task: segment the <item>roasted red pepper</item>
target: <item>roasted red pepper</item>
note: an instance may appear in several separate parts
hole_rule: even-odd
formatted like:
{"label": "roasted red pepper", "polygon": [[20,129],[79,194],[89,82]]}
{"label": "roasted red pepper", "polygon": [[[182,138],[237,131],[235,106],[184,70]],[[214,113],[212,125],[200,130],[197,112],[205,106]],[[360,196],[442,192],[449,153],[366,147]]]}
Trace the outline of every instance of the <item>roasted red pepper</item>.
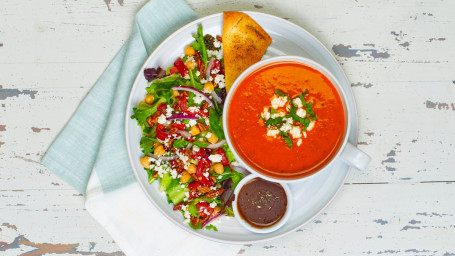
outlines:
{"label": "roasted red pepper", "polygon": [[185,90],[185,93],[184,91],[180,97],[180,108],[181,112],[185,113],[190,112],[187,109],[187,100],[189,96],[189,95]]}
{"label": "roasted red pepper", "polygon": [[165,126],[161,124],[157,124],[156,129],[156,136],[159,140],[163,141],[167,139],[170,135],[165,132]]}
{"label": "roasted red pepper", "polygon": [[182,77],[185,77],[188,73],[188,69],[185,65],[180,57],[174,62],[174,67],[177,68]]}
{"label": "roasted red pepper", "polygon": [[158,105],[157,110],[158,110],[162,113],[160,114],[166,114],[167,105],[164,103],[162,103]]}
{"label": "roasted red pepper", "polygon": [[207,202],[198,202],[196,205],[197,211],[198,209],[199,216],[200,218],[204,218],[213,214],[213,210]]}
{"label": "roasted red pepper", "polygon": [[176,128],[179,130],[184,130],[186,129],[186,125],[181,123],[181,124],[176,123],[172,123],[170,126],[171,128],[175,127]]}
{"label": "roasted red pepper", "polygon": [[175,67],[174,67],[169,70],[170,74],[173,74],[179,72],[179,70]]}
{"label": "roasted red pepper", "polygon": [[[217,59],[215,59],[212,64],[210,72],[211,75],[216,75],[220,73],[221,73],[222,69],[221,62]],[[217,70],[217,72],[211,72],[214,71]]]}
{"label": "roasted red pepper", "polygon": [[221,162],[223,165],[224,166],[230,166],[230,164],[225,152],[224,149],[220,148],[214,153],[217,154],[218,154],[222,156],[222,158]]}

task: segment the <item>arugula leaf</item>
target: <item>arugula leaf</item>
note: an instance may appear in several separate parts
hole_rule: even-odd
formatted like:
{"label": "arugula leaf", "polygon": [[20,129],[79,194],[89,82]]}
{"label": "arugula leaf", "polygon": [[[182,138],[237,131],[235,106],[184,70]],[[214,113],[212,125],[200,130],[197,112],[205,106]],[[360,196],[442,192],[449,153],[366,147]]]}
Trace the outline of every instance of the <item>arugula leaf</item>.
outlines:
{"label": "arugula leaf", "polygon": [[221,123],[221,119],[220,117],[215,110],[211,107],[209,109],[209,124],[211,129],[218,139],[219,137],[220,141],[221,139],[225,139],[225,137],[223,129]]}
{"label": "arugula leaf", "polygon": [[155,98],[158,97],[165,97],[168,102],[172,96],[172,92],[171,87],[173,86],[180,85],[180,75],[176,73],[162,78],[153,80],[150,84],[146,89],[149,95],[150,94],[155,96]]}
{"label": "arugula leaf", "polygon": [[228,206],[225,206],[224,209],[225,214],[228,216],[233,217],[234,215],[234,213],[232,207]]}
{"label": "arugula leaf", "polygon": [[235,159],[234,154],[233,154],[228,145],[229,144],[225,144],[221,147],[224,149],[226,156],[231,164],[233,161],[234,163]]}
{"label": "arugula leaf", "polygon": [[200,148],[205,148],[211,144],[209,143],[199,141],[195,141],[194,143],[193,141],[193,145],[195,145],[199,147]]}
{"label": "arugula leaf", "polygon": [[231,176],[231,178],[233,182],[232,186],[232,190],[235,190],[236,187],[241,180],[244,176],[245,175],[239,172],[234,171]]}
{"label": "arugula leaf", "polygon": [[153,178],[153,175],[157,172],[146,168],[144,168],[146,171],[148,175],[148,180],[149,184],[152,184],[154,181],[158,179],[159,178]]}
{"label": "arugula leaf", "polygon": [[145,154],[150,153],[152,153],[154,149],[154,144],[155,142],[159,142],[157,139],[145,136],[143,136],[140,141],[140,148],[144,149],[141,151]]}
{"label": "arugula leaf", "polygon": [[191,222],[189,223],[188,223],[190,227],[196,230],[201,229],[203,224],[204,223],[198,223],[195,227]]}
{"label": "arugula leaf", "polygon": [[285,141],[285,142],[289,148],[292,148],[293,144],[292,145],[292,141],[287,132],[280,131],[280,135]]}
{"label": "arugula leaf", "polygon": [[139,103],[137,108],[133,108],[133,113],[134,113],[131,117],[132,119],[136,119],[138,123],[138,125],[142,126],[144,125],[148,127],[148,124],[146,123],[146,119],[150,116],[154,114],[157,110],[159,104],[164,103],[167,101],[165,98],[160,98],[159,100],[152,105],[146,104],[145,102],[141,102]]}
{"label": "arugula leaf", "polygon": [[199,51],[201,49],[201,45],[197,42],[199,41],[195,41],[191,44],[190,45],[197,51]]}
{"label": "arugula leaf", "polygon": [[271,116],[275,114],[276,110],[275,108],[271,107],[270,110],[270,114]]}
{"label": "arugula leaf", "polygon": [[197,209],[196,204],[190,204],[188,207],[188,211],[189,211],[191,215],[197,218],[199,217],[199,213]]}
{"label": "arugula leaf", "polygon": [[174,140],[173,145],[174,148],[182,148],[186,147],[189,143],[189,142],[184,140],[180,140],[178,139],[179,140]]}
{"label": "arugula leaf", "polygon": [[215,177],[217,183],[219,183],[230,178],[231,178],[233,183],[231,188],[232,188],[233,191],[237,185],[244,176],[244,174],[238,172],[230,169],[228,166],[224,167],[224,172],[221,174],[215,174],[217,173],[210,174]]}
{"label": "arugula leaf", "polygon": [[198,33],[198,37],[194,39],[200,44],[201,48],[200,50],[201,54],[201,58],[204,62],[206,66],[207,65],[208,59],[206,46],[204,41],[203,30],[202,26],[199,26],[197,31]]}
{"label": "arugula leaf", "polygon": [[194,78],[193,72],[190,68],[189,70],[190,79],[191,83],[192,87],[193,87],[199,90],[203,90],[203,85],[199,84],[201,83],[196,82]]}
{"label": "arugula leaf", "polygon": [[283,122],[283,117],[280,117],[276,118],[269,118],[265,123],[266,126],[271,126],[279,124]]}
{"label": "arugula leaf", "polygon": [[205,229],[210,230],[218,231],[218,230],[214,225],[210,224],[206,226],[205,225]]}

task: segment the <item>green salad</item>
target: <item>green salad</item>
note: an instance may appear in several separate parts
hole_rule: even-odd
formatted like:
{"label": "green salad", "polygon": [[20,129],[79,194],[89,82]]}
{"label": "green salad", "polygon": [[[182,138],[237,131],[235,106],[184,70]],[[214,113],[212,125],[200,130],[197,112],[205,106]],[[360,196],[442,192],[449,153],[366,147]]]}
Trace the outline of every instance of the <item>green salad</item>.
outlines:
{"label": "green salad", "polygon": [[140,141],[140,146],[144,155],[140,161],[148,175],[149,184],[159,180],[159,190],[166,194],[168,202],[173,205],[173,209],[182,213],[184,223],[188,223],[193,229],[207,229],[218,230],[210,222],[220,216],[233,216],[231,205],[233,198],[233,191],[243,176],[233,155],[226,143],[221,117],[226,91],[224,80],[224,70],[222,46],[222,39],[218,36],[204,35],[201,25],[191,44],[186,46],[182,55],[174,61],[174,65],[165,69],[160,67],[148,68],[144,69],[144,75],[148,82],[145,99],[132,109],[134,113],[131,117],[142,127],[143,135]]}

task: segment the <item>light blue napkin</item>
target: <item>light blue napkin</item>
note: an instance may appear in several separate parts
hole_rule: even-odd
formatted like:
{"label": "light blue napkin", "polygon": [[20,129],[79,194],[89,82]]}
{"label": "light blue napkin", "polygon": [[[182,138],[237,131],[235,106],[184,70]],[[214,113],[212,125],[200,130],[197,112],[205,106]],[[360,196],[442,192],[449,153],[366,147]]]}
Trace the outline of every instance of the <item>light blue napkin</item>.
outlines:
{"label": "light blue napkin", "polygon": [[130,90],[136,76],[145,60],[158,44],[180,27],[198,17],[189,6],[182,0],[152,0],[140,10],[136,16],[132,35],[122,48],[82,102],[72,117],[43,157],[41,163],[80,192],[85,193],[92,170],[96,169],[100,182],[105,193],[128,185],[135,181],[129,162],[125,145],[124,126],[125,110]]}

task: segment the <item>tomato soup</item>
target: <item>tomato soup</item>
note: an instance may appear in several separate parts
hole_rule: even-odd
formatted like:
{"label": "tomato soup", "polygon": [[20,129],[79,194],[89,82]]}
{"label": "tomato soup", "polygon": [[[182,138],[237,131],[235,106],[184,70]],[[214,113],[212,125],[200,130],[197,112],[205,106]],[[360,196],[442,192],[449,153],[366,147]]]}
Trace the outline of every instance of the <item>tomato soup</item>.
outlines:
{"label": "tomato soup", "polygon": [[[342,100],[336,89],[329,79],[317,70],[303,64],[295,62],[276,62],[264,66],[254,71],[242,80],[233,93],[229,106],[227,120],[228,132],[234,148],[244,161],[259,172],[274,178],[285,179],[293,179],[310,175],[325,166],[336,154],[344,139],[345,127],[345,117]],[[282,97],[285,93],[291,106],[295,107],[294,102],[304,91],[305,99],[312,108],[310,112],[314,114],[314,124],[306,130],[307,124],[301,132],[302,136],[298,139],[289,135],[285,142],[282,132],[278,129],[274,135],[265,124],[267,118],[262,118],[264,109],[271,105],[271,100],[276,99],[278,92]],[[296,119],[288,122],[297,125]],[[288,117],[289,113],[282,117]],[[276,113],[274,108],[272,113]],[[280,135],[276,136],[279,131]]]}

